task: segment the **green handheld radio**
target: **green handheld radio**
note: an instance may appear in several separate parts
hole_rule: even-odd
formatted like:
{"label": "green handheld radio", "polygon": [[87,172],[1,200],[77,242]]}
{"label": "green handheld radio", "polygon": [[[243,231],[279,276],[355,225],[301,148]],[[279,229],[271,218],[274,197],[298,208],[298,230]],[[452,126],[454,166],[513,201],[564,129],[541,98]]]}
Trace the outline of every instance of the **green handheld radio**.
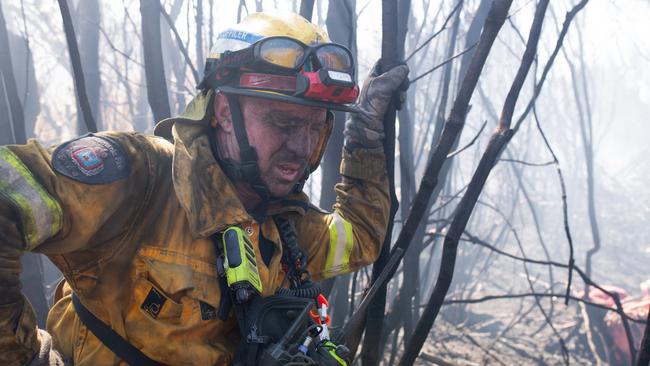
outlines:
{"label": "green handheld radio", "polygon": [[223,232],[222,240],[224,252],[224,268],[228,285],[232,290],[235,295],[236,302],[241,304],[249,301],[256,295],[262,294],[262,284],[257,266],[256,256],[252,245],[247,236],[241,228],[233,226]]}

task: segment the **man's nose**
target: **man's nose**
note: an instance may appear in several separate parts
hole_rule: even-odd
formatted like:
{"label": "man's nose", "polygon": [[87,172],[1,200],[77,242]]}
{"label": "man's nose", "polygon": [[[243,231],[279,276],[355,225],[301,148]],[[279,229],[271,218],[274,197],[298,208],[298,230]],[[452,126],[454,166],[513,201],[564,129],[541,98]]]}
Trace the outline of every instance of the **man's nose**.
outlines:
{"label": "man's nose", "polygon": [[288,150],[300,157],[307,157],[310,155],[312,146],[314,143],[309,133],[309,128],[305,127],[295,128],[294,132],[289,136],[289,137],[286,143],[287,150]]}

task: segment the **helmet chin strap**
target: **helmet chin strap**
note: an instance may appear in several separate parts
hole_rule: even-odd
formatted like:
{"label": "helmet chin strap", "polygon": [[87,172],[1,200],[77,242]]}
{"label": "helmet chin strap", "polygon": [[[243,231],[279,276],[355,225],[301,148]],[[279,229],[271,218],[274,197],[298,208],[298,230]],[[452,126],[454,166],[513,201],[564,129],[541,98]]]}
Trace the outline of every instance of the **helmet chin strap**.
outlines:
{"label": "helmet chin strap", "polygon": [[229,94],[225,94],[229,104],[235,135],[240,151],[240,161],[238,162],[231,158],[221,159],[217,158],[227,176],[235,182],[243,182],[249,185],[260,198],[264,205],[270,200],[271,195],[266,184],[262,181],[258,163],[258,156],[255,149],[249,143],[246,132],[239,102],[236,95]]}

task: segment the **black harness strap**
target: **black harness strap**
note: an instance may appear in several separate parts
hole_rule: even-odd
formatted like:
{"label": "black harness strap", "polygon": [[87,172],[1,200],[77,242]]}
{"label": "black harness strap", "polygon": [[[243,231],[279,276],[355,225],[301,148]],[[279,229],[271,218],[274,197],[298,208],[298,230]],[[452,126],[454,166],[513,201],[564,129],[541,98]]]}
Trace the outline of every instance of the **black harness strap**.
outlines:
{"label": "black harness strap", "polygon": [[74,292],[72,294],[72,302],[75,310],[79,318],[86,327],[107,347],[116,355],[128,364],[134,366],[138,366],[142,365],[149,366],[159,366],[160,364],[146,356],[142,352],[127,341],[107,325],[88,310],[81,302]]}

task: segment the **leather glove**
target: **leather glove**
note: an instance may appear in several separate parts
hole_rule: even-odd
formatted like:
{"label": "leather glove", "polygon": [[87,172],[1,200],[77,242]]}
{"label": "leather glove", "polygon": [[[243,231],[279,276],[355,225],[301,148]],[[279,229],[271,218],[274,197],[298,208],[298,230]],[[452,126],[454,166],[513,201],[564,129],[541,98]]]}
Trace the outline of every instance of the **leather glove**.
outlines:
{"label": "leather glove", "polygon": [[395,93],[405,90],[408,86],[408,81],[407,77],[409,70],[408,65],[400,65],[396,66],[381,75],[379,71],[381,65],[377,62],[366,79],[363,86],[358,105],[358,112],[351,115],[346,123],[344,132],[345,138],[345,146],[349,149],[358,147],[369,148],[375,148],[383,146],[384,134],[384,130],[383,121],[385,112]]}

